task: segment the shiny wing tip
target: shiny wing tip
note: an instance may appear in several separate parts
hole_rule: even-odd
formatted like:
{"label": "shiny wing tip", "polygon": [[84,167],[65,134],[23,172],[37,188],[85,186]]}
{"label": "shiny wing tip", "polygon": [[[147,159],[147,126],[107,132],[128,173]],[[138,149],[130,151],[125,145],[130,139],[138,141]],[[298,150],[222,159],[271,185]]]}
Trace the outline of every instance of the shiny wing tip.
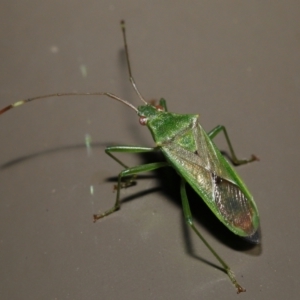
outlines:
{"label": "shiny wing tip", "polygon": [[261,234],[259,228],[256,232],[249,236],[245,237],[243,237],[245,240],[253,244],[260,244],[261,240]]}

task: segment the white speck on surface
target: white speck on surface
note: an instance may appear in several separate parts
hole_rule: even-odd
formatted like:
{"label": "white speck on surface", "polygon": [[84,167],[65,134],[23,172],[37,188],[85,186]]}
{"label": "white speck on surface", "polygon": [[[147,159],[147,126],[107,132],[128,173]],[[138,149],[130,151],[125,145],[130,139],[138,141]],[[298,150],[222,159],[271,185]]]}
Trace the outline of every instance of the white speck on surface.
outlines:
{"label": "white speck on surface", "polygon": [[93,195],[94,195],[94,188],[92,184],[90,187],[90,194]]}
{"label": "white speck on surface", "polygon": [[84,78],[87,77],[87,69],[86,65],[82,64],[80,66],[80,70],[82,75]]}
{"label": "white speck on surface", "polygon": [[91,145],[92,139],[90,135],[89,134],[85,134],[85,143],[87,151],[87,153],[88,157],[91,153]]}
{"label": "white speck on surface", "polygon": [[59,52],[59,48],[57,46],[53,45],[50,47],[51,54],[52,53],[54,53],[55,54]]}

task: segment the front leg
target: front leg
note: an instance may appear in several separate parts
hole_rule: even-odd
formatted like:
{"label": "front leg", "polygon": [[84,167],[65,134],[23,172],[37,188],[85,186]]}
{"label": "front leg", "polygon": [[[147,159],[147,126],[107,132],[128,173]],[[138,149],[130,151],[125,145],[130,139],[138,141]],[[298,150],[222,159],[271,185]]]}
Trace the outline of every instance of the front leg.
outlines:
{"label": "front leg", "polygon": [[[105,149],[105,153],[126,169],[130,167],[126,165],[115,156],[111,153],[117,152],[122,153],[144,153],[158,151],[158,148],[154,148],[137,146],[110,146]],[[135,174],[124,182],[121,182],[119,186],[119,183],[118,186],[114,186],[115,191],[119,188],[125,188],[130,186],[133,185],[136,174]]]}
{"label": "front leg", "polygon": [[101,214],[95,214],[94,217],[94,222],[95,222],[99,219],[104,217],[116,211],[120,208],[120,191],[122,187],[122,185],[121,185],[123,177],[130,176],[135,176],[139,173],[146,172],[158,169],[159,168],[169,166],[169,163],[165,162],[155,162],[157,163],[152,163],[141,165],[135,167],[129,168],[124,169],[119,175],[118,178],[117,192],[115,204],[114,203],[113,207]]}

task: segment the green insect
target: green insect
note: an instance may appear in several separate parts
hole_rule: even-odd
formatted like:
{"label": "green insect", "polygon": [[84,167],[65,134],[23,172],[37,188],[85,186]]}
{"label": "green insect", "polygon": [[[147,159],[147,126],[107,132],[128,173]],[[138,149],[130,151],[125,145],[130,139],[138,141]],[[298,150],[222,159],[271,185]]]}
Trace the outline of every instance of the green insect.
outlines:
{"label": "green insect", "polygon": [[[94,95],[103,95],[119,101],[133,109],[138,115],[140,124],[147,126],[151,133],[156,145],[152,148],[136,146],[117,146],[107,147],[105,152],[125,169],[118,176],[117,192],[115,203],[112,208],[103,213],[94,215],[94,221],[104,217],[120,209],[120,189],[131,185],[137,174],[154,170],[165,167],[173,167],[181,178],[180,190],[184,216],[187,223],[208,248],[220,263],[239,293],[246,291],[237,281],[229,266],[215,251],[208,243],[196,228],[194,224],[186,192],[186,184],[187,182],[203,200],[217,217],[229,230],[253,243],[259,243],[259,216],[257,208],[252,196],[242,180],[221,153],[212,140],[218,133],[223,132],[229,147],[232,161],[237,165],[248,163],[258,159],[253,155],[249,160],[239,160],[236,156],[224,126],[218,126],[206,134],[198,121],[199,116],[194,114],[177,114],[168,112],[165,99],[161,99],[158,106],[146,102],[137,88],[131,72],[125,29],[125,23],[121,20],[121,26],[130,81],[139,98],[144,104],[137,108],[130,103],[111,93],[69,93],[45,95],[19,101],[0,110],[0,114],[31,101],[50,97],[61,96]],[[121,152],[130,153],[142,153],[160,151],[164,154],[166,161],[145,164],[133,167],[129,167],[112,154]],[[123,181],[126,176],[130,179]]]}

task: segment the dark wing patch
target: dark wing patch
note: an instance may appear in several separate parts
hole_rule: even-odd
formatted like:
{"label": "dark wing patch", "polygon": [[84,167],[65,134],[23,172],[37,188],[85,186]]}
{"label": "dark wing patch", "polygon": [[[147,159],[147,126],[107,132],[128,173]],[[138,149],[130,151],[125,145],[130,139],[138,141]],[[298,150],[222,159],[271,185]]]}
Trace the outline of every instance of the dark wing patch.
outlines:
{"label": "dark wing patch", "polygon": [[219,219],[222,222],[232,231],[241,236],[250,236],[254,234],[257,229],[258,223],[258,213],[250,194],[249,199],[245,194],[236,181],[233,169],[224,158],[199,124],[192,129],[196,143],[196,149],[187,149],[174,142],[164,144],[162,150],[167,158],[178,172],[192,187],[202,198]]}
{"label": "dark wing patch", "polygon": [[221,214],[227,222],[235,227],[239,228],[249,235],[253,234],[255,231],[252,220],[253,220],[253,210],[251,205],[249,201],[239,188],[238,186],[231,182],[212,173],[212,180],[214,181],[213,190],[214,197],[215,203]]}

